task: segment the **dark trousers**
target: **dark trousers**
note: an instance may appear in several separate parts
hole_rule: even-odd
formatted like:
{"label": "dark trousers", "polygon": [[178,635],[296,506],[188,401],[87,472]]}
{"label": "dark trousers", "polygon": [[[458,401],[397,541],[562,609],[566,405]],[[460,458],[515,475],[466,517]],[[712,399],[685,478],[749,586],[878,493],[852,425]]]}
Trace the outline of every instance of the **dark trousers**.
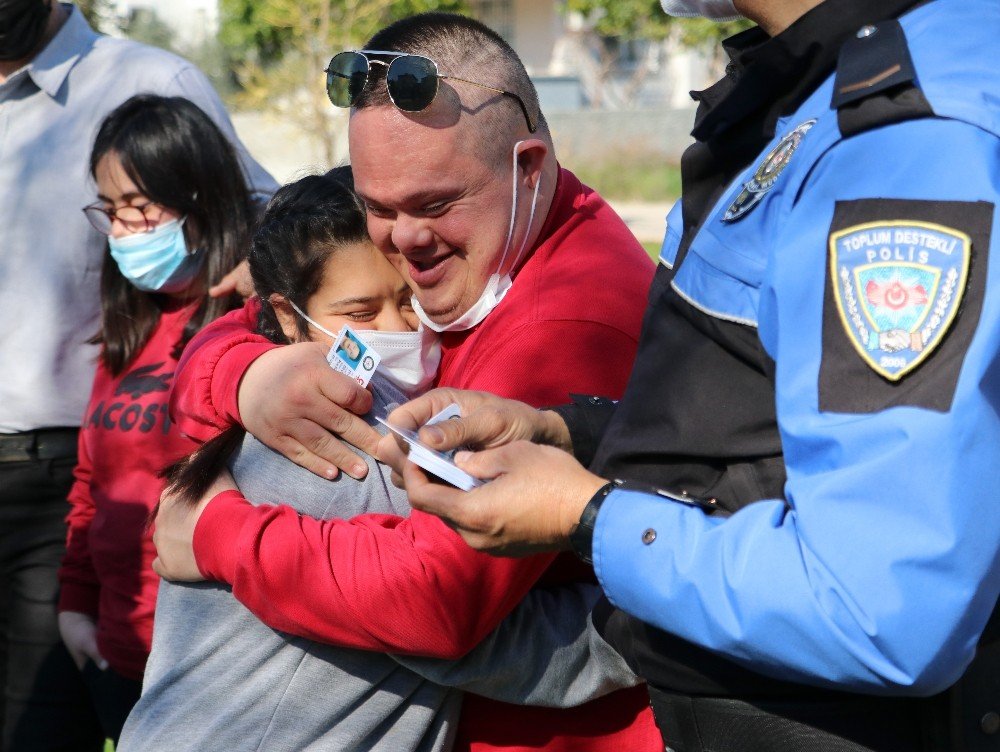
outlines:
{"label": "dark trousers", "polygon": [[122,676],[110,668],[102,670],[89,658],[82,669],[83,678],[87,685],[105,734],[109,738],[117,745],[127,717],[137,702],[141,694],[142,682]]}
{"label": "dark trousers", "polygon": [[103,750],[104,736],[82,677],[59,638],[55,606],[58,589],[56,573],[65,548],[67,501],[76,456],[49,457],[67,452],[30,452],[26,460],[11,460],[11,453],[3,454],[4,441],[0,438],[0,683],[3,687],[0,710],[0,727],[3,752],[87,752]]}

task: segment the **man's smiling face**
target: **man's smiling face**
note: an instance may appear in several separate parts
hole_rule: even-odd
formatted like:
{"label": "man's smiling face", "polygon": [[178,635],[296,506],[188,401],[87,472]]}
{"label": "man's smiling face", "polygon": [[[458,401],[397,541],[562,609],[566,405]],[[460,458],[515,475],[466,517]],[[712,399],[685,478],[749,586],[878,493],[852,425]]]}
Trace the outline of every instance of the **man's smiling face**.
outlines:
{"label": "man's smiling face", "polygon": [[366,108],[352,113],[349,133],[351,158],[356,188],[367,208],[369,233],[375,244],[399,270],[429,317],[442,325],[457,319],[476,302],[501,259],[510,222],[511,200],[511,162],[494,157],[500,153],[495,144],[483,144],[481,132],[464,120],[447,127],[431,127],[417,122],[391,106]]}

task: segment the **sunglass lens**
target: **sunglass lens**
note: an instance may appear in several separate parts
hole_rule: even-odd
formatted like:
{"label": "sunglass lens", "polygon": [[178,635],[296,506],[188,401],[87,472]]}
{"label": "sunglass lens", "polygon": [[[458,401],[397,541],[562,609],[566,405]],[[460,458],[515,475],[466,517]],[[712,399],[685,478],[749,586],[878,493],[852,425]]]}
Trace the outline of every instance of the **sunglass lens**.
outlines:
{"label": "sunglass lens", "polygon": [[387,88],[394,103],[399,109],[410,112],[416,112],[424,109],[432,102],[437,91],[438,79],[436,65],[429,59],[415,54],[393,59],[386,73]]}
{"label": "sunglass lens", "polygon": [[337,107],[350,107],[360,95],[366,83],[369,69],[367,59],[361,54],[354,52],[343,52],[334,56],[331,60],[327,70],[327,90],[330,101]]}

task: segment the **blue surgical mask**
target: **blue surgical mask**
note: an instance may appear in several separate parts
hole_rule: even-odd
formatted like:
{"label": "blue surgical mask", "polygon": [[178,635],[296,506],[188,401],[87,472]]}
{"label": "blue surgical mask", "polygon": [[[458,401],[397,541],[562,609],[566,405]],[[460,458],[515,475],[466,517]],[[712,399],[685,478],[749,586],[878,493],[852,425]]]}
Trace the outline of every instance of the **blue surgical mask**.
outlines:
{"label": "blue surgical mask", "polygon": [[108,241],[111,255],[118,265],[121,272],[136,288],[147,292],[175,293],[186,289],[199,273],[204,256],[200,251],[188,252],[183,231],[184,218],[163,223],[148,232],[138,233],[119,238],[109,237]]}

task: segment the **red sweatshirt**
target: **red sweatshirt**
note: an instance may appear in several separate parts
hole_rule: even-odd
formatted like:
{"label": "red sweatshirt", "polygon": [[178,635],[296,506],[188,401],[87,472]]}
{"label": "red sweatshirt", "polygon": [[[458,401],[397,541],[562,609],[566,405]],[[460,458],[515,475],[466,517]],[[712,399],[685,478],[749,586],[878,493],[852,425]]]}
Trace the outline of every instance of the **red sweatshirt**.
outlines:
{"label": "red sweatshirt", "polygon": [[96,619],[98,650],[116,672],[140,681],[150,649],[159,577],[150,569],[155,552],[146,524],[147,516],[157,501],[165,483],[156,474],[164,467],[194,450],[197,444],[181,435],[168,416],[168,396],[177,362],[171,354],[195,308],[191,306],[164,313],[147,343],[120,376],[114,376],[100,363],[80,433],[78,463],[69,499],[67,550],[58,574],[61,586],[58,610],[87,613]]}
{"label": "red sweatshirt", "polygon": [[[415,511],[408,519],[369,515],[347,520],[311,520],[286,507],[252,507],[229,493],[211,502],[196,527],[194,545],[198,565],[206,576],[232,584],[235,596],[270,626],[323,642],[372,650],[450,657],[463,656],[499,623],[555,559],[552,555],[515,559],[494,558],[474,551],[436,517]],[[597,194],[564,169],[537,246],[518,272],[512,289],[486,320],[472,330],[445,334],[438,385],[490,391],[540,406],[566,403],[570,392],[621,395],[632,365],[653,265],[623,223]],[[507,705],[469,695],[465,701],[457,749],[638,750],[663,749],[642,686],[565,711]],[[206,439],[238,417],[236,385],[252,361],[271,346],[250,332],[257,306],[250,305],[205,329],[189,347],[181,361],[172,407],[185,432]]]}

